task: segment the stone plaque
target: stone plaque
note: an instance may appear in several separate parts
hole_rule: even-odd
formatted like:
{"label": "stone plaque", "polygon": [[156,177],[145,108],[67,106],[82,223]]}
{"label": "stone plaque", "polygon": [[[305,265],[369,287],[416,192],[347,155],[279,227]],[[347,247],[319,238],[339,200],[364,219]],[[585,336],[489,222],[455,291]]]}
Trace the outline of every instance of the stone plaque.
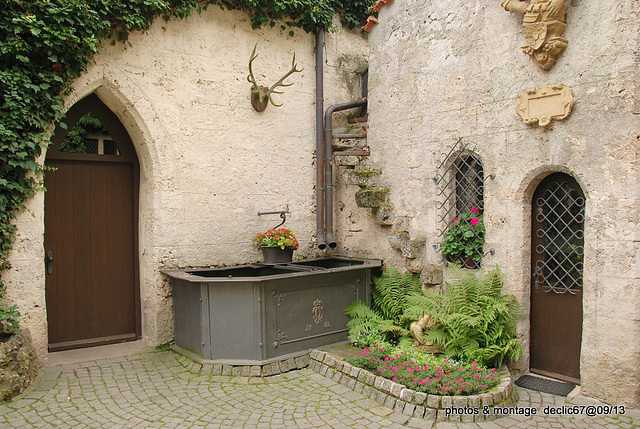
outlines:
{"label": "stone plaque", "polygon": [[516,111],[522,118],[525,124],[533,124],[537,122],[544,127],[550,124],[552,119],[561,120],[569,116],[575,101],[570,87],[563,84],[551,85],[544,83],[538,88],[532,88],[520,95]]}

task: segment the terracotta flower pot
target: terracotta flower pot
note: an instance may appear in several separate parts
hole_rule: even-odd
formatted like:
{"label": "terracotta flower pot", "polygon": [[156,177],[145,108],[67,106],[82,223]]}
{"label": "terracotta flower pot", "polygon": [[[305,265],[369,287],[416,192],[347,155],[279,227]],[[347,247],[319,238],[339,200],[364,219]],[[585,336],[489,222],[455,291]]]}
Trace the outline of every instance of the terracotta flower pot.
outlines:
{"label": "terracotta flower pot", "polygon": [[293,253],[294,249],[290,248],[281,249],[280,247],[261,247],[263,258],[265,264],[272,264],[285,263],[292,262]]}

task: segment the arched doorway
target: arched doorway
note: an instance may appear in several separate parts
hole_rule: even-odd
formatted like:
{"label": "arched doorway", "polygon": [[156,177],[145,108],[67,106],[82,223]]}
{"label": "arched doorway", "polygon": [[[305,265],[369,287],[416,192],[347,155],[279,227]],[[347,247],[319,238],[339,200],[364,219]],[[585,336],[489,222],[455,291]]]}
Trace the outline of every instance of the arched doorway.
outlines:
{"label": "arched doorway", "polygon": [[554,173],[545,178],[538,186],[532,199],[532,268],[530,334],[531,338],[530,359],[530,371],[536,373],[579,384],[580,380],[580,358],[582,331],[582,316],[584,253],[584,224],[585,202],[584,194],[575,179],[563,173]]}
{"label": "arched doorway", "polygon": [[47,259],[46,276],[46,295],[49,338],[49,350],[54,351],[135,340],[140,338],[141,330],[138,273],[138,245],[137,240],[138,212],[139,164],[130,137],[116,116],[101,101],[97,96],[92,94],[74,105],[68,112],[65,121],[67,128],[57,127],[44,164],[51,169],[45,174],[45,250]]}

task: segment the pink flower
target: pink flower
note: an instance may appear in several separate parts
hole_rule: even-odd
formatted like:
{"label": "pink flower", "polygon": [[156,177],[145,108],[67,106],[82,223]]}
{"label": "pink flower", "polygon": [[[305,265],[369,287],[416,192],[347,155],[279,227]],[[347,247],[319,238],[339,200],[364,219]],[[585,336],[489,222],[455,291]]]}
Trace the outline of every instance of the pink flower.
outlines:
{"label": "pink flower", "polygon": [[459,219],[459,217],[456,217],[454,218],[452,223],[454,223],[458,221]]}
{"label": "pink flower", "polygon": [[392,381],[396,381],[398,379],[396,378],[398,377],[394,376],[392,377]]}
{"label": "pink flower", "polygon": [[470,222],[473,226],[475,226],[479,223],[479,219],[477,218],[472,218]]}
{"label": "pink flower", "polygon": [[470,210],[470,212],[475,213],[476,213],[480,210],[479,209],[478,207],[471,207]]}

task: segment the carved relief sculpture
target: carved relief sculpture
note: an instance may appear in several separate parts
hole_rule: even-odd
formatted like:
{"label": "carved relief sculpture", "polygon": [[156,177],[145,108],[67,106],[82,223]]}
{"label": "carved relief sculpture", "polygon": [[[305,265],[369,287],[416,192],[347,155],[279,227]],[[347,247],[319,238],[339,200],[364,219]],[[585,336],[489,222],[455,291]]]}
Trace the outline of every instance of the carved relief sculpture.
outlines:
{"label": "carved relief sculpture", "polygon": [[518,104],[516,110],[526,124],[534,124],[538,122],[540,126],[546,127],[553,119],[557,120],[561,120],[569,116],[575,103],[575,99],[569,86],[562,84],[552,85],[545,83],[538,88],[532,88],[520,95]]}
{"label": "carved relief sculpture", "polygon": [[523,25],[523,32],[527,45],[522,47],[523,51],[534,59],[542,69],[549,70],[555,63],[560,54],[566,49],[568,42],[565,38],[561,37],[566,27],[566,10],[564,6],[565,0],[531,0],[530,3],[519,0],[503,0],[501,4],[505,10],[524,14]]}

